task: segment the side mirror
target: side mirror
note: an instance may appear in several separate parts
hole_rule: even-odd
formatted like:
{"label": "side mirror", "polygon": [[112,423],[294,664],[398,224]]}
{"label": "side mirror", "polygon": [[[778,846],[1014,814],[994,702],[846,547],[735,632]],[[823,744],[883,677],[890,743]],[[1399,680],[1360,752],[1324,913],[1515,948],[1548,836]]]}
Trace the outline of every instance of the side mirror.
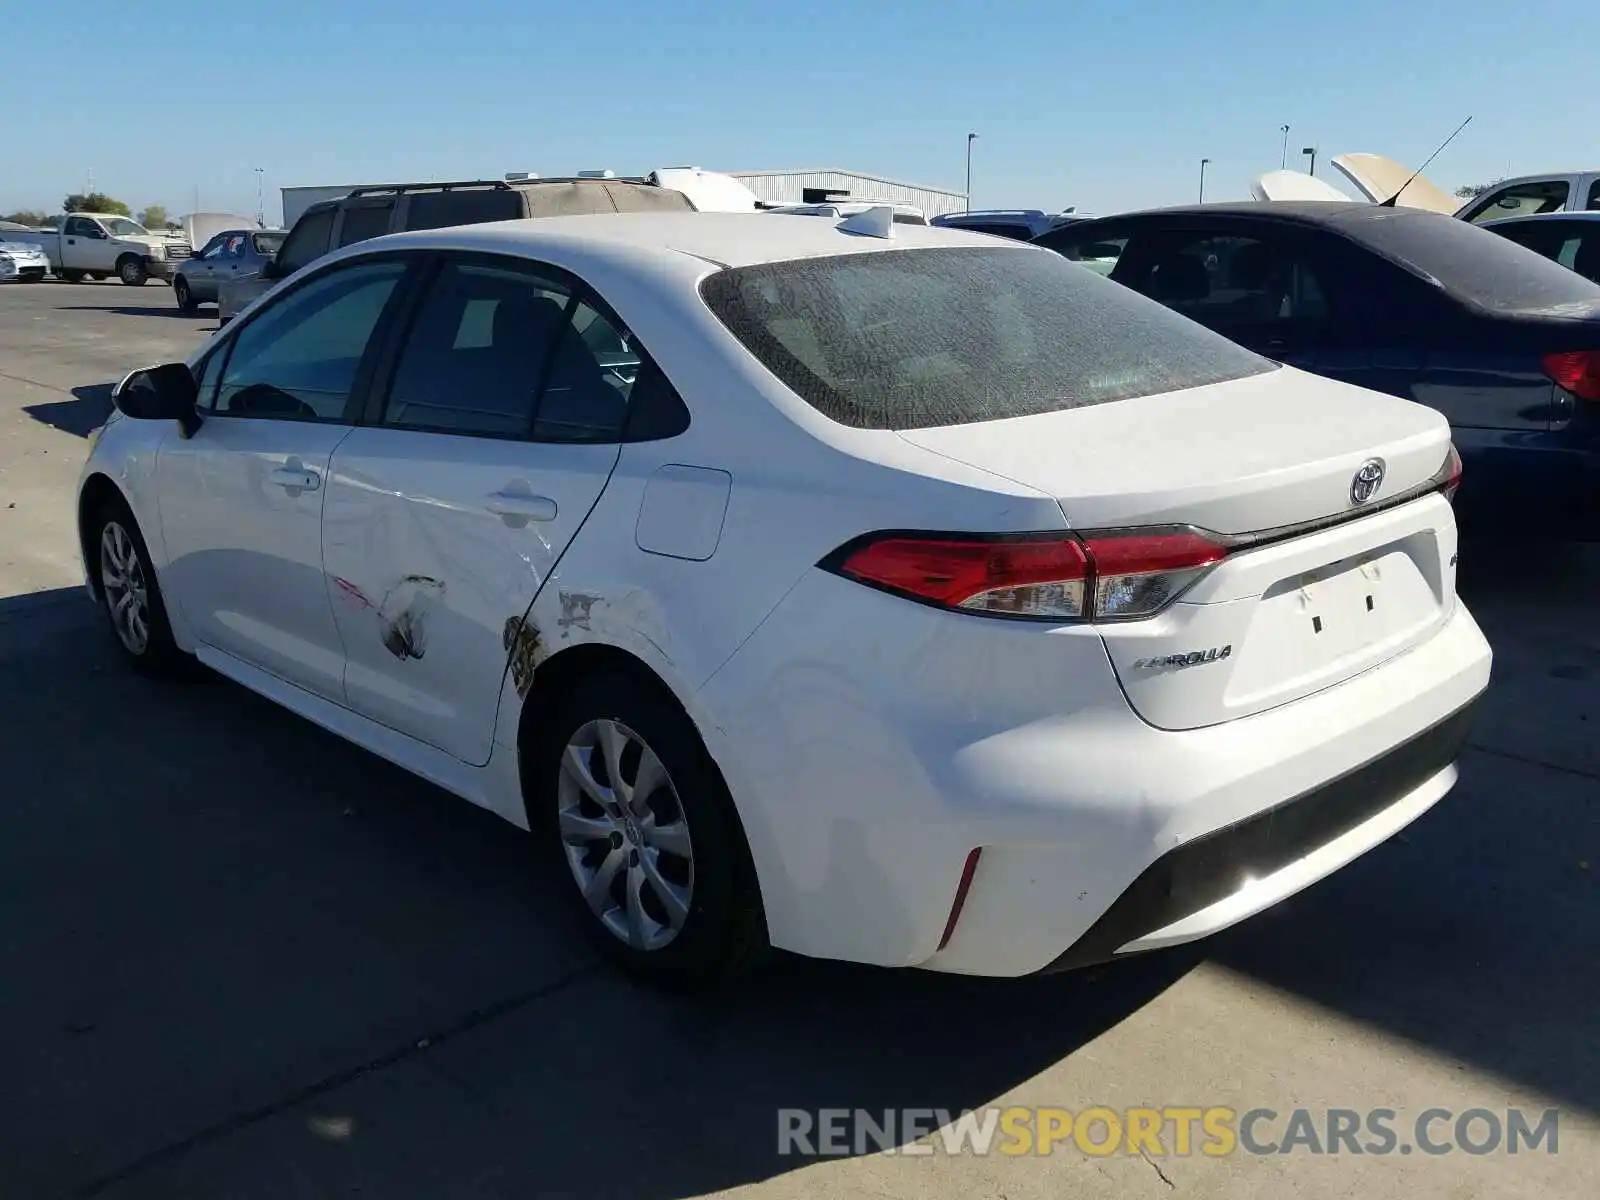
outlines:
{"label": "side mirror", "polygon": [[127,417],[140,420],[178,420],[185,438],[192,437],[202,423],[196,408],[198,392],[195,380],[186,364],[179,362],[143,368],[130,372],[112,391],[112,404]]}
{"label": "side mirror", "polygon": [[284,277],[282,271],[276,259],[269,259],[263,263],[258,274],[261,279],[274,280]]}
{"label": "side mirror", "polygon": [[88,235],[91,239],[100,240],[108,240],[108,235],[104,229],[97,226],[92,228],[88,231]]}

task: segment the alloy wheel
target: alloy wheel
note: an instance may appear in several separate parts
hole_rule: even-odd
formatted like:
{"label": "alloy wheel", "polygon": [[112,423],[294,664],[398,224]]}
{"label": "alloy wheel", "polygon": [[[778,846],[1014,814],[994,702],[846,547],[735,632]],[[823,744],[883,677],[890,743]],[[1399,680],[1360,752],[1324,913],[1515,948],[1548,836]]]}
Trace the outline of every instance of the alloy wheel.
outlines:
{"label": "alloy wheel", "polygon": [[114,630],[126,649],[135,656],[144,655],[149,648],[150,626],[148,585],[144,566],[131,536],[119,521],[111,520],[103,527],[100,550],[100,570],[102,591]]}
{"label": "alloy wheel", "polygon": [[565,858],[591,912],[611,934],[634,949],[655,952],[679,936],[690,913],[694,887],[693,849],[686,817],[667,768],[640,735],[616,720],[600,719],[587,722],[572,735],[562,753],[557,784],[558,825]]}

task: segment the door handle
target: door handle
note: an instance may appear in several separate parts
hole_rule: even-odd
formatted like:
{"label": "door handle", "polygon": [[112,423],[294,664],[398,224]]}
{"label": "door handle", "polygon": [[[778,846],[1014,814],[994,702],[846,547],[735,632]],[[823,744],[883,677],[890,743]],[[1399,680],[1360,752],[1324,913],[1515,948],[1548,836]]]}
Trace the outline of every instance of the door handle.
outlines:
{"label": "door handle", "polygon": [[276,469],[270,473],[269,478],[271,482],[288,490],[316,491],[320,486],[321,478],[316,472],[302,467],[285,466]]}
{"label": "door handle", "polygon": [[550,498],[519,491],[507,491],[502,490],[491,494],[486,500],[486,508],[503,519],[511,527],[521,527],[530,521],[547,522],[555,519],[558,509],[556,501]]}

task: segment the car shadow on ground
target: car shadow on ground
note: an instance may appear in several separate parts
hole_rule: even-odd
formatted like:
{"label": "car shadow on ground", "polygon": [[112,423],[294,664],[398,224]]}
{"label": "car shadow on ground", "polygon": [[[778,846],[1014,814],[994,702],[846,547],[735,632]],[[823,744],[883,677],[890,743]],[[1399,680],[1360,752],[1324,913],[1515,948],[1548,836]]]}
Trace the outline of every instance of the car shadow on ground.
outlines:
{"label": "car shadow on ground", "polygon": [[807,1161],[778,1154],[778,1108],[978,1108],[1044,1070],[1152,1000],[1196,964],[1198,953],[1162,954],[1078,975],[1017,981],[979,981],[779,959],[741,989],[713,998],[674,997],[634,987],[598,962],[563,911],[570,879],[529,859],[527,836],[217,677],[185,685],[154,684],[129,672],[80,588],[0,601],[0,744],[8,801],[0,807],[0,864],[9,933],[0,943],[0,1072],[0,1195],[320,1195],[345,1185],[389,1196],[568,1194],[690,1196],[788,1172]]}
{"label": "car shadow on ground", "polygon": [[104,424],[112,411],[111,393],[115,384],[107,383],[77,386],[71,389],[72,399],[23,406],[22,411],[39,422],[79,437],[85,437]]}
{"label": "car shadow on ground", "polygon": [[1473,537],[1461,541],[1460,593],[1496,651],[1491,683],[1480,704],[1455,790],[1406,831],[1313,888],[1211,942],[1211,960],[1404,1039],[1451,1062],[1469,1064],[1568,1104],[1600,1113],[1600,1040],[1595,1033],[1595,998],[1600,986],[1600,747],[1600,629],[1593,598],[1600,586],[1600,549],[1567,543],[1518,544],[1514,563],[1503,540]]}
{"label": "car shadow on ground", "polygon": [[214,313],[198,312],[185,312],[177,307],[175,302],[167,305],[155,306],[56,305],[56,311],[89,311],[128,316],[152,316],[182,318],[186,320],[202,320],[208,318],[215,319]]}

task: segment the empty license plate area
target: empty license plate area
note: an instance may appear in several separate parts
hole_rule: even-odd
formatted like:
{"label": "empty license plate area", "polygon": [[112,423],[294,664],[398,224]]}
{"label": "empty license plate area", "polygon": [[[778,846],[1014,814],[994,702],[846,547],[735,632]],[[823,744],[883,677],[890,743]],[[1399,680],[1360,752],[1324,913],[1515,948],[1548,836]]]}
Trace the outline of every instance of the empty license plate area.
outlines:
{"label": "empty license plate area", "polygon": [[1421,640],[1444,617],[1439,595],[1404,544],[1298,574],[1275,583],[1262,595],[1251,620],[1227,690],[1227,706],[1255,707],[1278,693],[1306,694],[1377,664]]}

